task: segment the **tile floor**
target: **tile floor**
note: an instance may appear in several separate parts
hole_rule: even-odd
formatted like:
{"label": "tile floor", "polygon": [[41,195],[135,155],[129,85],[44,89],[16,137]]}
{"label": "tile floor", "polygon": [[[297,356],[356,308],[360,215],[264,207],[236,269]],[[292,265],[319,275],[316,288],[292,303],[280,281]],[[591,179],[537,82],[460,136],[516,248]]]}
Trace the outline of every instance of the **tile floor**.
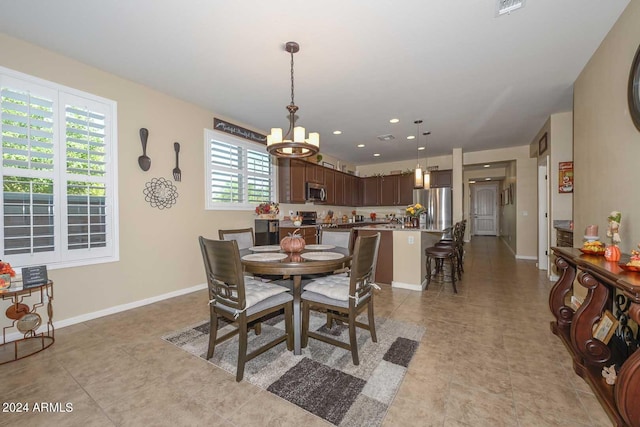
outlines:
{"label": "tile floor", "polygon": [[[427,332],[385,420],[385,426],[611,426],[610,422],[587,385],[573,373],[569,356],[560,340],[549,331],[550,314],[547,299],[551,285],[535,267],[535,262],[515,260],[507,246],[496,237],[475,237],[466,246],[465,273],[456,296],[449,285],[431,285],[428,291],[421,293],[384,287],[376,299],[376,314],[426,326]],[[56,332],[56,343],[49,349],[30,358],[0,366],[0,393],[3,402],[57,402],[73,404],[73,413],[0,413],[0,425],[57,426],[300,426],[310,427],[327,425],[324,421],[273,395],[245,382],[236,383],[234,376],[161,340],[163,334],[187,326],[207,317],[206,292],[202,291],[61,329]]]}

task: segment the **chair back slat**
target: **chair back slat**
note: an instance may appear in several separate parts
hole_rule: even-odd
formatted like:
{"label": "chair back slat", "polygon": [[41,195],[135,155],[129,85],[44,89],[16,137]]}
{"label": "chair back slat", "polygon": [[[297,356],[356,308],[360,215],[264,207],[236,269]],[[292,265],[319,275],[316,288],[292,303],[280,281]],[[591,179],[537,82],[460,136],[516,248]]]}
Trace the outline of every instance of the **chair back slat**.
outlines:
{"label": "chair back slat", "polygon": [[239,254],[238,243],[234,240],[211,240],[200,236],[199,240],[204,263],[209,290],[210,300],[220,303],[230,308],[238,310],[243,310],[246,304],[244,278]]}
{"label": "chair back slat", "polygon": [[366,297],[372,292],[371,285],[375,276],[375,272],[377,261],[380,238],[380,232],[374,235],[360,236],[355,240],[354,250],[351,267],[350,286],[349,294],[350,296],[350,304],[354,303],[357,304],[359,300]]}

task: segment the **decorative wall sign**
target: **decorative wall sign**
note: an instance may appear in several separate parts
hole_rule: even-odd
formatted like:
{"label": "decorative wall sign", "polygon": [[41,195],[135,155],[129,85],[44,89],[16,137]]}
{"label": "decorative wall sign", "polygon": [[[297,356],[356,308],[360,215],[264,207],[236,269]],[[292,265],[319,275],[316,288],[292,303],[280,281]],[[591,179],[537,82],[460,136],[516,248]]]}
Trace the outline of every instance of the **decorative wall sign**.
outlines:
{"label": "decorative wall sign", "polygon": [[547,133],[545,133],[539,141],[538,154],[539,156],[543,154],[547,149],[548,148]]}
{"label": "decorative wall sign", "polygon": [[160,209],[171,208],[176,202],[178,196],[177,187],[172,182],[161,177],[162,178],[153,178],[150,182],[146,182],[144,191],[145,199],[152,207]]}
{"label": "decorative wall sign", "polygon": [[559,162],[559,193],[569,193],[573,192],[573,162]]}
{"label": "decorative wall sign", "polygon": [[220,131],[244,138],[252,141],[261,143],[266,145],[266,135],[261,134],[222,120],[214,117],[214,129]]}
{"label": "decorative wall sign", "polygon": [[40,266],[22,268],[22,275],[23,287],[38,286],[47,283],[48,281],[47,267],[44,265]]}

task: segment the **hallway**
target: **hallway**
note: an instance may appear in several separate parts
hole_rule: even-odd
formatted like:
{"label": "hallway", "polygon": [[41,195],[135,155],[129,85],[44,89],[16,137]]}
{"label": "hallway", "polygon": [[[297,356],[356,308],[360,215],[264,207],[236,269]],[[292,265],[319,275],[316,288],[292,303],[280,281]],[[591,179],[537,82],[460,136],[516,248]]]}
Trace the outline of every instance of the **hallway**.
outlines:
{"label": "hallway", "polygon": [[[376,297],[376,316],[393,318],[426,326],[427,331],[385,421],[384,426],[520,426],[607,426],[611,424],[587,385],[573,373],[569,354],[549,329],[551,318],[546,298],[552,285],[531,261],[517,261],[504,243],[497,237],[475,237],[466,245],[465,274],[458,287],[460,294],[454,295],[450,285],[430,285],[429,290],[421,293],[384,286]],[[161,340],[162,335],[208,318],[207,295],[205,290],[57,330],[54,347],[29,358],[0,366],[0,392],[4,402],[71,402],[74,410],[68,413],[2,413],[0,425],[15,425],[18,420],[33,426],[189,425],[242,426],[290,425],[325,426],[324,421],[277,397],[246,382],[236,383],[233,376]]]}

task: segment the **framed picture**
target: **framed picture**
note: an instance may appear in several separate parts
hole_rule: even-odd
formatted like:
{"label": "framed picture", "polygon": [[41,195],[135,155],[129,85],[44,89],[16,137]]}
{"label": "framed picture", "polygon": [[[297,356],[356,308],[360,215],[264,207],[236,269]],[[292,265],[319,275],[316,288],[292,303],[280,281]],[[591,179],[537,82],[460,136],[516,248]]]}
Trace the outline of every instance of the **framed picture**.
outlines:
{"label": "framed picture", "polygon": [[323,161],[322,166],[332,169],[335,169],[335,166],[333,164],[326,162]]}
{"label": "framed picture", "polygon": [[612,313],[607,309],[603,314],[602,318],[595,327],[593,333],[593,337],[601,341],[606,344],[608,344],[618,325],[618,321]]}
{"label": "framed picture", "polygon": [[573,193],[573,161],[569,162],[559,162],[559,193]]}
{"label": "framed picture", "polygon": [[539,141],[539,148],[538,146],[539,151],[538,154],[539,156],[543,154],[547,149],[548,148],[547,133],[545,133]]}

